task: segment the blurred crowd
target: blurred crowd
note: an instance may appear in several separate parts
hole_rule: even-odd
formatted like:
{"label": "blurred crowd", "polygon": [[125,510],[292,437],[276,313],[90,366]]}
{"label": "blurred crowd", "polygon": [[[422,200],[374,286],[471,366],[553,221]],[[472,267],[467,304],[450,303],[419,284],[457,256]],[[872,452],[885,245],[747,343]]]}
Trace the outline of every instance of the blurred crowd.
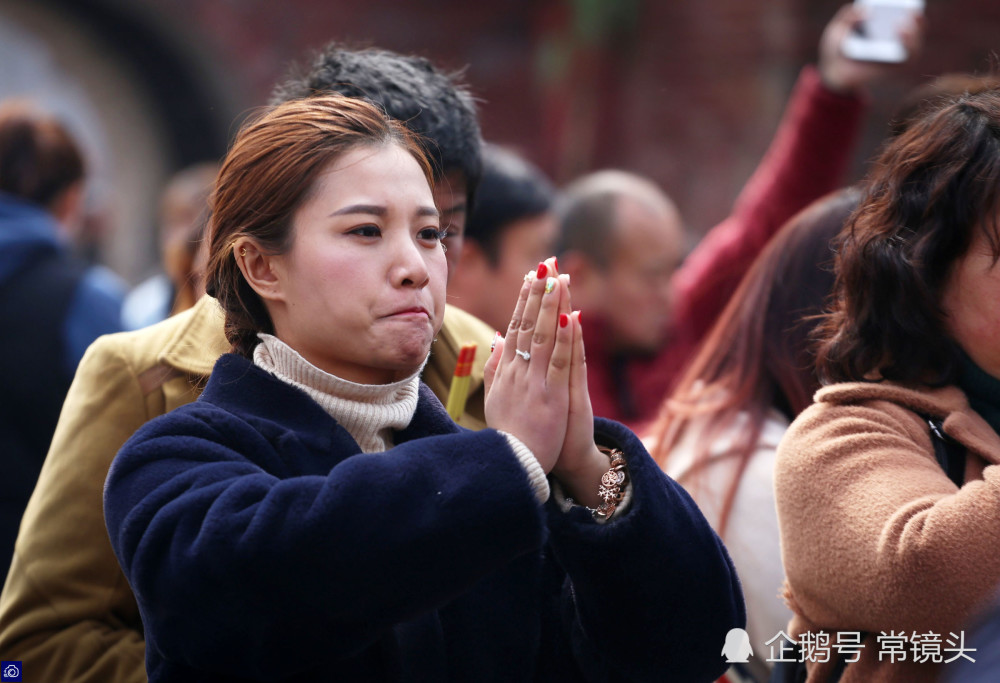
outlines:
{"label": "blurred crowd", "polygon": [[[464,430],[496,430],[487,395],[497,386],[491,348],[528,361],[527,349],[510,350],[524,314],[525,284],[552,276],[572,293],[573,324],[586,351],[584,388],[595,416],[620,423],[636,434],[670,485],[680,484],[725,550],[718,561],[734,570],[745,609],[724,616],[708,601],[699,609],[649,593],[668,627],[651,627],[634,604],[619,605],[623,620],[568,642],[630,641],[640,654],[668,647],[655,639],[701,619],[712,642],[678,641],[654,657],[661,680],[790,681],[987,681],[999,675],[1000,563],[992,546],[1000,532],[1000,383],[1000,77],[948,73],[930,77],[902,99],[863,181],[844,185],[871,94],[899,77],[899,64],[849,58],[842,46],[866,17],[849,5],[829,20],[813,64],[803,65],[767,151],[736,198],[728,215],[687,252],[679,206],[656,182],[626,169],[601,169],[558,186],[520,150],[481,138],[475,103],[464,83],[422,58],[331,44],[273,89],[272,108],[330,93],[365,100],[418,135],[428,154],[445,258],[447,307],[419,379],[451,411],[463,346],[476,345],[455,422]],[[198,599],[198,593],[156,596],[171,560],[129,536],[143,483],[128,478],[114,457],[145,423],[200,399],[219,358],[232,350],[260,364],[261,346],[274,355],[267,326],[239,328],[236,301],[250,320],[261,313],[246,302],[268,286],[247,259],[240,229],[222,238],[223,221],[265,235],[282,227],[277,199],[241,216],[228,212],[241,182],[231,159],[206,161],[178,171],[162,189],[158,227],[160,271],[131,289],[109,269],[84,262],[73,247],[82,216],[88,162],[65,126],[29,100],[0,101],[0,375],[8,379],[0,401],[3,486],[0,504],[0,656],[23,667],[25,681],[312,680],[310,673],[249,656],[260,668],[231,666],[230,639],[210,635],[233,622],[185,624],[192,614],[170,606]],[[627,458],[637,486],[599,527],[625,527],[653,509],[639,463]],[[651,542],[629,598],[640,603],[645,585],[676,580]],[[407,650],[423,643],[400,635],[380,656],[405,663],[377,680],[417,680],[406,670]],[[920,53],[929,25],[915,14],[900,37],[909,59]],[[390,451],[396,437],[349,430],[363,453]],[[492,680],[559,680],[542,657],[524,678],[494,670]],[[577,590],[575,555],[556,544],[557,563]],[[331,648],[330,658],[354,661],[377,637],[360,645]],[[470,680],[458,672],[474,651],[444,657],[457,668],[440,680]],[[272,643],[248,626],[243,648],[265,651]],[[689,576],[691,595],[715,594],[718,585]],[[573,650],[582,676],[607,670]],[[200,650],[174,634],[187,628],[208,640]],[[175,533],[212,534],[182,517]],[[262,247],[258,261],[285,248],[276,236]],[[232,604],[257,600],[232,581]],[[166,462],[174,456],[153,439],[144,446]],[[247,282],[227,290],[238,261]],[[198,664],[206,651],[220,663],[216,671]],[[150,528],[172,510],[169,502],[151,516]],[[694,546],[676,549],[691,557],[712,555]],[[253,611],[240,603],[239,620],[254,621]],[[627,554],[602,560],[625,569]],[[651,674],[639,664],[629,673],[637,680]],[[148,457],[138,444],[121,456]],[[633,550],[649,542],[634,531]],[[367,517],[390,514],[371,504]]]}

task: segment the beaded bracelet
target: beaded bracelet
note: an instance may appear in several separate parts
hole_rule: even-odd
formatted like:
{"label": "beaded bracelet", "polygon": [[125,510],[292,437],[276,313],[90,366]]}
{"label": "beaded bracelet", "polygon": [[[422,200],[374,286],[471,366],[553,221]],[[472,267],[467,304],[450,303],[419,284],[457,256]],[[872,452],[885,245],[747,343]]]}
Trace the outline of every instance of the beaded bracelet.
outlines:
{"label": "beaded bracelet", "polygon": [[599,446],[598,450],[607,455],[610,460],[610,468],[602,477],[598,492],[599,496],[603,502],[596,508],[588,508],[596,519],[609,519],[623,499],[628,480],[628,476],[626,468],[626,463],[623,452],[617,448],[611,449]]}

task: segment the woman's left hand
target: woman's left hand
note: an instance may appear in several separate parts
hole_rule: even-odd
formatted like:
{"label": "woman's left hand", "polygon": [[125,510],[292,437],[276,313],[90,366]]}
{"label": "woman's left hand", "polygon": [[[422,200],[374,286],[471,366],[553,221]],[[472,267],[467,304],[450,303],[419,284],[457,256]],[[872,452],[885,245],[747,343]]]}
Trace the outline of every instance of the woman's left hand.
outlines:
{"label": "woman's left hand", "polygon": [[[568,314],[565,322],[573,328],[573,347],[570,371],[570,397],[566,436],[558,459],[551,473],[565,487],[567,494],[575,500],[595,509],[602,501],[598,495],[601,478],[609,468],[609,459],[597,449],[594,439],[594,416],[588,390],[585,351],[582,336],[581,311],[576,311]],[[560,316],[560,325],[564,319]]]}

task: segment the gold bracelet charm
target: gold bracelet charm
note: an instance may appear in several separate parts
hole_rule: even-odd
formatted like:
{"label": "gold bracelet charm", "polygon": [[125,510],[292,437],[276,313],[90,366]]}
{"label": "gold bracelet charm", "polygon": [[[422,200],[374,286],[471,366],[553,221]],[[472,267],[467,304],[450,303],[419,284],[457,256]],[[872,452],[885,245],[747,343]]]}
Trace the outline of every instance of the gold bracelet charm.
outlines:
{"label": "gold bracelet charm", "polygon": [[625,459],[623,453],[620,449],[610,449],[602,447],[597,447],[600,451],[608,456],[610,460],[610,469],[602,476],[598,494],[603,502],[595,509],[591,509],[595,517],[606,519],[612,515],[624,497],[624,491],[627,486],[628,478]]}

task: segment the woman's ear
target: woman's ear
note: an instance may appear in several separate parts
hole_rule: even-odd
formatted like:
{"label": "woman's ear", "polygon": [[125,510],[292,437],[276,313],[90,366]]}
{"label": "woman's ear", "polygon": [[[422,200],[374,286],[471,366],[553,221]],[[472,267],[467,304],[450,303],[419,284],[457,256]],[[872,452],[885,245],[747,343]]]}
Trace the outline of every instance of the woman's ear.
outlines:
{"label": "woman's ear", "polygon": [[282,285],[282,280],[279,276],[280,268],[275,268],[280,256],[264,252],[250,237],[241,237],[233,243],[233,255],[241,272],[253,290],[265,301],[284,301],[284,296]]}

